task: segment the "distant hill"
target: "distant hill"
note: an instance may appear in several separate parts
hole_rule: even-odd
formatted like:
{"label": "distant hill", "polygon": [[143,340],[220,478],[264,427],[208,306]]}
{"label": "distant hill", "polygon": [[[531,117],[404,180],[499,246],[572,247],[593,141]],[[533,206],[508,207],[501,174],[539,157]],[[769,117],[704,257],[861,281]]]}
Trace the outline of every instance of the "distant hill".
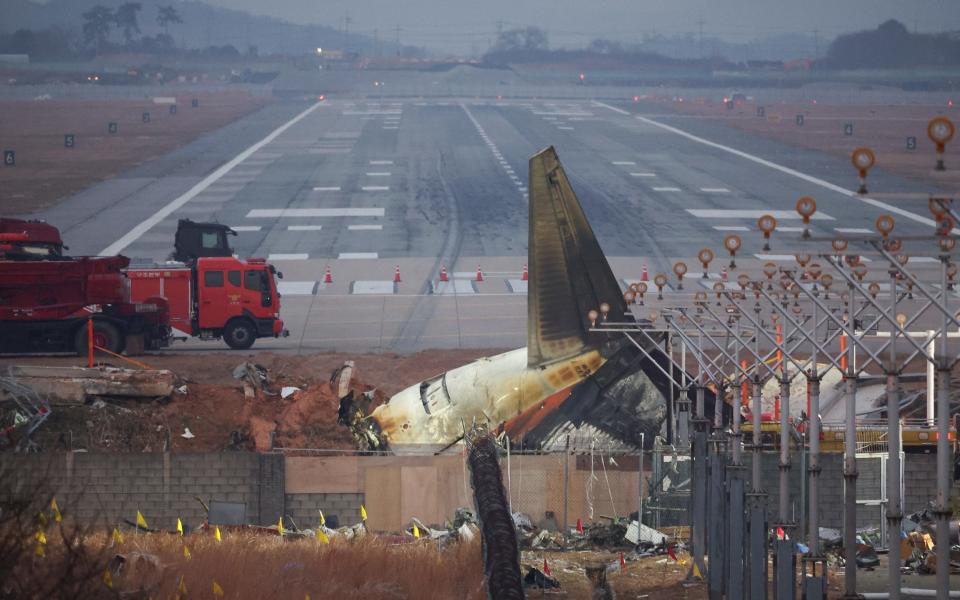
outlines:
{"label": "distant hill", "polygon": [[[139,15],[139,24],[143,35],[148,36],[164,32],[156,23],[157,7],[171,5],[175,7],[185,23],[169,26],[169,32],[178,46],[186,48],[232,45],[242,52],[255,45],[261,54],[283,53],[297,55],[307,53],[317,47],[348,50],[368,54],[373,52],[374,41],[365,36],[351,34],[347,40],[339,30],[326,26],[297,24],[270,17],[256,16],[242,11],[212,6],[196,0],[138,0],[143,7]],[[124,0],[51,0],[44,4],[26,0],[0,0],[0,33],[10,33],[19,29],[41,30],[56,27],[79,34],[83,22],[81,14],[96,4],[112,7],[122,4]],[[396,52],[395,46],[381,41],[379,50],[385,54]],[[119,35],[115,33],[114,41],[119,41]]]}

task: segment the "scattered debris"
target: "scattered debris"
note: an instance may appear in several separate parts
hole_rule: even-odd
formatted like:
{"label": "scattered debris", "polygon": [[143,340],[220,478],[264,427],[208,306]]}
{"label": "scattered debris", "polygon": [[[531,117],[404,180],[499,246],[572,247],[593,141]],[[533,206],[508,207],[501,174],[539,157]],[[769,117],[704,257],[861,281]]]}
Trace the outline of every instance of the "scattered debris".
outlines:
{"label": "scattered debris", "polygon": [[147,400],[168,398],[173,392],[178,378],[169,370],[134,370],[111,367],[99,367],[98,368],[30,366],[11,366],[8,373],[20,383],[32,389],[39,395],[54,403],[81,404],[99,398],[117,398]]}
{"label": "scattered debris", "polygon": [[280,394],[282,399],[286,399],[297,392],[301,391],[300,388],[293,386],[285,386],[281,388],[281,392]]}
{"label": "scattered debris", "polygon": [[187,439],[192,439],[196,436],[190,431],[189,427],[184,427],[184,431],[181,435],[182,438]]}
{"label": "scattered debris", "polygon": [[547,575],[540,570],[532,566],[527,566],[527,572],[523,579],[524,587],[533,587],[543,589],[547,589],[560,588],[560,582],[551,576]]}

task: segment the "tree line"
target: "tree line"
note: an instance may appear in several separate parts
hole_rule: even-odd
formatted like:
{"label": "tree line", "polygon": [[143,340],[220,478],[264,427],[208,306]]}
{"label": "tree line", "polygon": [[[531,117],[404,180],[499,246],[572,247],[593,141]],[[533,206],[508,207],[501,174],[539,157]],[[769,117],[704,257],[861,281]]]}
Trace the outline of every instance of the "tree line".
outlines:
{"label": "tree line", "polygon": [[170,26],[185,23],[180,13],[174,5],[158,6],[155,21],[164,31],[153,36],[143,36],[140,27],[140,14],[143,8],[141,2],[126,2],[113,8],[97,4],[82,14],[83,23],[79,33],[59,28],[53,28],[36,31],[25,29],[20,29],[10,34],[0,36],[0,53],[13,54],[26,54],[38,58],[58,58],[93,52],[97,54],[109,51],[121,51],[159,53],[172,51],[177,46],[169,32]]}

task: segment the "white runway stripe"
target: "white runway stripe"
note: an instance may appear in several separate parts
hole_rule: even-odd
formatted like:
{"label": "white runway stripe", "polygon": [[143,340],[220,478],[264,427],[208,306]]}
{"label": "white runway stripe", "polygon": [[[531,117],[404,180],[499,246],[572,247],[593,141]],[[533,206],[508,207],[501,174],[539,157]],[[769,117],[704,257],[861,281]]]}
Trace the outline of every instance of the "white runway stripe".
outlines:
{"label": "white runway stripe", "polygon": [[612,164],[618,166],[631,166],[636,164],[635,161],[612,161]]}
{"label": "white runway stripe", "polygon": [[316,281],[277,281],[277,291],[283,296],[311,296],[315,294],[318,286]]}
{"label": "white runway stripe", "polygon": [[320,225],[292,225],[287,227],[287,231],[320,231],[323,227]]}
{"label": "white runway stripe", "polygon": [[313,190],[316,191],[341,191],[341,187],[339,186],[321,186],[319,187],[314,187]]}
{"label": "white runway stripe", "polygon": [[701,187],[699,191],[706,193],[728,193],[731,191],[727,188],[713,187]]}
{"label": "white runway stripe", "polygon": [[675,187],[653,187],[652,189],[653,191],[662,192],[678,192],[683,191],[679,188]]}
{"label": "white runway stripe", "polygon": [[361,189],[363,191],[387,191],[390,189],[389,186],[362,186]]}
{"label": "white runway stripe", "polygon": [[[773,216],[778,220],[797,220],[801,218],[800,215],[793,211],[783,210],[758,210],[736,209],[686,209],[687,212],[696,217],[707,219],[718,219],[722,218],[731,219],[757,219],[762,216],[768,214]],[[834,218],[822,212],[817,211],[811,218],[814,220],[834,220]]]}
{"label": "white runway stripe", "polygon": [[313,208],[311,209],[254,209],[248,212],[246,218],[297,218],[320,217],[384,217],[384,208]]}
{"label": "white runway stripe", "polygon": [[390,165],[394,164],[392,160],[371,160],[368,164],[375,165]]}
{"label": "white runway stripe", "polygon": [[389,172],[367,172],[366,175],[372,177],[386,177],[391,175],[391,173]]}
{"label": "white runway stripe", "polygon": [[151,216],[141,222],[130,231],[119,239],[102,250],[99,255],[111,256],[119,253],[149,230],[206,189],[229,173],[238,165],[278,137],[291,127],[322,106],[323,102],[317,102],[287,122],[276,129],[267,136],[238,155],[206,177],[189,190],[166,205]]}
{"label": "white runway stripe", "polygon": [[632,172],[629,174],[633,177],[637,177],[646,178],[655,177],[656,175],[655,173],[647,172]]}
{"label": "white runway stripe", "polygon": [[367,225],[362,224],[358,225],[349,225],[347,230],[354,231],[378,231],[383,229],[383,225]]}
{"label": "white runway stripe", "polygon": [[721,226],[713,226],[713,229],[720,231],[745,232],[749,231],[749,228],[745,226],[734,225],[732,226]]}
{"label": "white runway stripe", "polygon": [[839,227],[833,229],[839,233],[860,234],[864,234],[869,235],[877,232],[864,228],[847,228]]}
{"label": "white runway stripe", "polygon": [[268,261],[282,261],[305,260],[309,259],[309,255],[305,253],[272,253],[268,255]]}
{"label": "white runway stripe", "polygon": [[[811,183],[845,196],[859,200],[874,207],[900,215],[919,223],[930,226],[935,226],[934,220],[872,198],[857,193],[822,179],[728,146],[697,136],[675,127],[644,117],[637,115],[634,118],[641,122],[676,134],[703,145],[724,151],[734,155]],[[593,101],[594,105],[602,106],[621,114],[630,116],[629,112],[598,101]]]}
{"label": "white runway stripe", "polygon": [[261,230],[261,226],[231,226],[231,229],[238,232],[255,232]]}
{"label": "white runway stripe", "polygon": [[378,259],[378,252],[343,252],[338,255],[338,259]]}

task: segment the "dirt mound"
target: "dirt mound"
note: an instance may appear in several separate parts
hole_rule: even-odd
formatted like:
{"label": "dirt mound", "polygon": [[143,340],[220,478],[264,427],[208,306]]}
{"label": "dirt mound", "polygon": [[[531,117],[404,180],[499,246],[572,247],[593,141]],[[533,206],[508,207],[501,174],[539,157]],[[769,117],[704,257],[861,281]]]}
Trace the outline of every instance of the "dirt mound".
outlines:
{"label": "dirt mound", "polygon": [[[181,379],[171,398],[146,402],[115,398],[90,399],[85,405],[54,405],[51,416],[32,437],[43,450],[84,450],[94,452],[155,452],[167,449],[178,452],[209,452],[229,450],[265,451],[274,448],[352,449],[357,447],[348,429],[337,424],[338,396],[331,382],[331,373],[349,359],[355,362],[350,388],[355,394],[372,393],[374,407],[407,386],[474,359],[497,351],[427,351],[408,356],[388,355],[350,355],[330,353],[307,355],[215,353],[201,355],[165,353],[142,358],[149,366],[171,370]],[[263,385],[247,386],[233,375],[236,366],[246,363],[262,367],[269,380]],[[72,357],[34,357],[0,360],[0,364],[81,365],[85,360]],[[282,398],[284,387],[298,389]]]}

